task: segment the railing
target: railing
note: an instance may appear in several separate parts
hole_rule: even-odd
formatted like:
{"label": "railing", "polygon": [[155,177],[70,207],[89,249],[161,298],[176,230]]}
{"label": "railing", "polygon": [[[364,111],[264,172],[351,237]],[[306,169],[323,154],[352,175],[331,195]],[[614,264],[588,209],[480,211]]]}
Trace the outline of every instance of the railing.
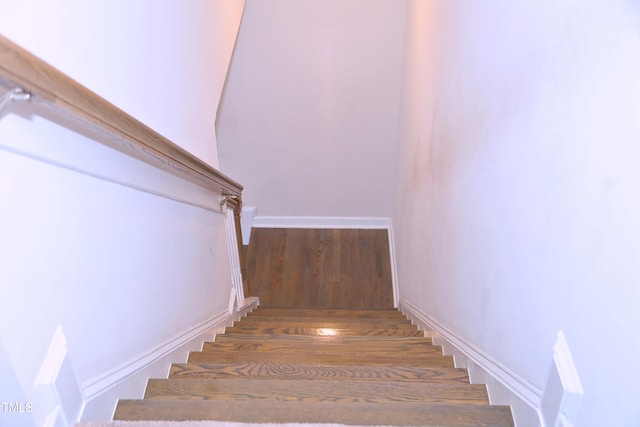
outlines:
{"label": "railing", "polygon": [[[56,69],[4,37],[0,36],[0,91],[0,116],[5,105],[15,101],[26,101],[31,102],[89,132],[100,137],[95,140],[154,166],[195,183],[219,194],[221,211],[226,205],[233,220],[226,223],[236,225],[234,232],[235,239],[228,234],[230,256],[232,265],[235,257],[240,264],[240,270],[244,270],[244,255],[239,218],[241,207],[242,186],[123,111]],[[235,277],[234,286],[238,299],[242,301],[245,289],[237,287]]]}
{"label": "railing", "polygon": [[11,89],[18,88],[30,96],[30,102],[36,102],[54,110],[58,113],[86,128],[103,134],[122,146],[117,148],[123,151],[133,151],[136,156],[142,160],[189,179],[198,181],[202,185],[219,192],[237,197],[241,196],[243,187],[214,168],[189,153],[169,140],[51,66],[0,35],[0,84]]}
{"label": "railing", "polygon": [[246,264],[245,253],[242,240],[240,217],[241,205],[238,199],[232,198],[227,200],[227,208],[231,215],[227,215],[226,222],[227,239],[229,251],[232,284],[235,292],[237,301],[239,305],[243,305],[245,296],[248,292],[248,288],[246,280],[247,276],[245,268]]}

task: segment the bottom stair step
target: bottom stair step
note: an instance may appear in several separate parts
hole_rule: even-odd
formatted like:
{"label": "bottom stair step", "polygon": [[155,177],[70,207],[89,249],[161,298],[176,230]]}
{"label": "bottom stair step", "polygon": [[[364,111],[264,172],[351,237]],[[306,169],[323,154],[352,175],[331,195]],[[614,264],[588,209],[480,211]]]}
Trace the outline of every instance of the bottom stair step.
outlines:
{"label": "bottom stair step", "polygon": [[489,405],[489,402],[485,385],[477,384],[410,383],[390,380],[366,383],[350,381],[326,380],[299,380],[294,382],[286,380],[267,380],[257,381],[249,379],[239,379],[216,381],[196,379],[153,379],[148,382],[145,399],[164,399],[205,400],[209,399],[228,400],[236,400],[249,399],[278,402],[287,401],[352,402],[356,403],[367,402],[412,402]]}
{"label": "bottom stair step", "polygon": [[430,404],[410,402],[396,403],[375,403],[309,402],[277,402],[259,401],[174,400],[120,400],[113,420],[141,420],[194,421],[209,420],[260,423],[337,423],[351,425],[361,425],[467,427],[513,427],[510,407],[501,406]]}

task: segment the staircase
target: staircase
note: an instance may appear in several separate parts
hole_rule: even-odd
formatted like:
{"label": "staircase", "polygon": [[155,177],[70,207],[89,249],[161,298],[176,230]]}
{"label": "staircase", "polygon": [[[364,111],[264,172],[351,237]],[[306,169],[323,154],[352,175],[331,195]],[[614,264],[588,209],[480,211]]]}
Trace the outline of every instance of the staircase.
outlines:
{"label": "staircase", "polygon": [[191,352],[188,363],[173,365],[168,379],[150,379],[143,400],[120,400],[116,410],[114,420],[210,420],[252,423],[336,423],[354,425],[425,426],[459,427],[466,426],[513,426],[510,407],[490,406],[485,385],[470,384],[466,370],[454,368],[452,357],[446,356],[397,310],[280,309],[260,307],[220,335],[211,343],[205,343],[202,352]]}

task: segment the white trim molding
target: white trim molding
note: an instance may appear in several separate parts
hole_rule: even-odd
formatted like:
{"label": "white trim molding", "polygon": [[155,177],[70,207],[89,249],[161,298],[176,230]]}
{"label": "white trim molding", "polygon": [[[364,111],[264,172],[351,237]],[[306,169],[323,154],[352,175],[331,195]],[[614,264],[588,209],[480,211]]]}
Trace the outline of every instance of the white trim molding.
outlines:
{"label": "white trim molding", "polygon": [[[187,205],[217,213],[225,214],[213,196],[221,193],[198,185],[164,170],[156,168],[136,158],[129,157],[125,154],[87,138],[78,139],[69,128],[53,126],[37,116],[29,125],[46,126],[47,132],[56,132],[56,138],[46,144],[31,137],[17,140],[7,139],[0,142],[0,150],[4,152],[75,173]],[[18,133],[24,124],[24,119],[5,121],[4,125]],[[74,141],[83,141],[83,144],[74,144]],[[101,159],[91,162],[86,159]]]}
{"label": "white trim molding", "polygon": [[238,244],[237,233],[235,219],[235,212],[231,207],[227,206],[225,221],[226,225],[225,227],[229,260],[231,275],[232,286],[235,292],[235,297],[237,300],[239,305],[243,305],[245,297],[243,287],[243,281]]}
{"label": "white trim molding", "polygon": [[318,217],[296,216],[255,216],[253,219],[253,227],[260,228],[323,228],[346,229],[389,229],[391,224],[391,219],[387,217]]}
{"label": "white trim molding", "polygon": [[[41,415],[46,412],[45,418],[41,425],[45,427],[70,426],[81,415],[84,405],[84,401],[74,368],[69,356],[66,338],[61,325],[57,325],[48,350],[34,383],[39,399],[37,405],[47,408],[43,411],[39,411]],[[33,408],[28,408],[29,413]]]}
{"label": "white trim molding", "polygon": [[399,308],[409,319],[421,329],[425,331],[425,335],[431,337],[436,345],[441,345],[445,354],[453,355],[456,367],[468,369],[471,383],[486,383],[491,403],[501,405],[510,405],[516,426],[540,426],[541,412],[542,391],[492,357],[475,346],[408,301],[400,299]]}
{"label": "white trim molding", "polygon": [[392,280],[393,291],[394,307],[397,308],[399,307],[399,294],[398,285],[397,264],[396,260],[395,239],[391,220],[389,220],[389,225],[387,229],[388,233],[388,237],[389,245]]}
{"label": "white trim molding", "polygon": [[249,245],[251,229],[253,227],[254,219],[256,215],[256,210],[257,210],[255,206],[242,206],[241,210],[240,217],[243,245]]}
{"label": "white trim molding", "polygon": [[234,322],[254,309],[259,305],[259,300],[255,298],[246,298],[242,306],[237,307],[234,313],[230,313],[226,310],[197,325],[182,332],[144,353],[89,380],[82,384],[82,393],[86,399],[84,411],[81,417],[82,421],[89,421],[111,419],[117,403],[118,399],[139,398],[143,396],[148,378],[166,377],[172,363],[178,363],[185,362],[190,351],[201,351],[204,342],[214,340],[216,335],[223,332],[225,327],[232,326]]}
{"label": "white trim molding", "polygon": [[584,394],[581,382],[565,337],[563,332],[559,330],[553,350],[553,363],[551,367],[547,384],[542,401],[542,410],[544,418],[544,425],[547,427],[570,427],[574,426],[582,399]]}

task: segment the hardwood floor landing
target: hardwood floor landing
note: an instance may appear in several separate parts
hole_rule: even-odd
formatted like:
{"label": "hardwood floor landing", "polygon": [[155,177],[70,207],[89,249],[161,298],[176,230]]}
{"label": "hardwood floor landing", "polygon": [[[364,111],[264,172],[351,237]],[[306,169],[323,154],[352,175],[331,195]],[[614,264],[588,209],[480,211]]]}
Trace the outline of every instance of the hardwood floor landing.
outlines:
{"label": "hardwood floor landing", "polygon": [[387,230],[311,229],[281,229],[253,228],[251,234],[247,260],[248,284],[250,295],[259,297],[263,306],[268,307],[304,308],[393,309],[393,295],[388,236]]}

